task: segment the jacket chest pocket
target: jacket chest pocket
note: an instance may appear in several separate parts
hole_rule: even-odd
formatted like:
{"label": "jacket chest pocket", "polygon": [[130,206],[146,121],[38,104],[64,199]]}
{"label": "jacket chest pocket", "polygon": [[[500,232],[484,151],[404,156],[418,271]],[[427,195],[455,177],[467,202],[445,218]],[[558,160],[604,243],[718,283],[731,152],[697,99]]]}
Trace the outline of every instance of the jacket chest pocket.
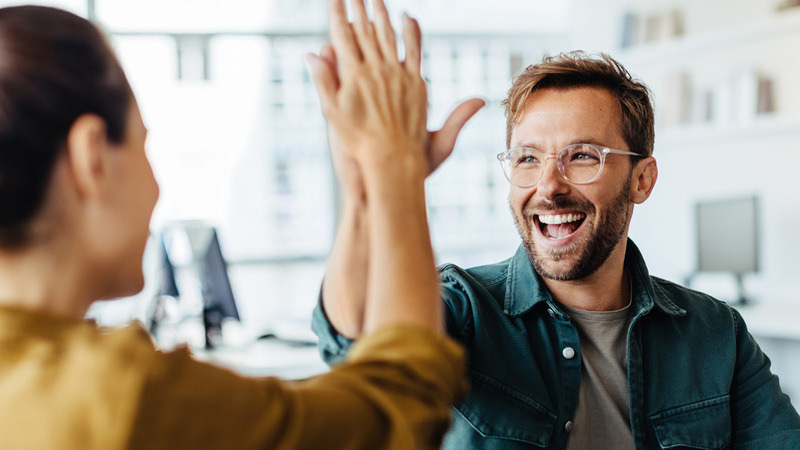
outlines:
{"label": "jacket chest pocket", "polygon": [[725,449],[730,445],[732,432],[731,427],[730,399],[728,394],[688,405],[670,409],[655,414],[650,417],[657,438],[661,448],[686,448],[708,450]]}
{"label": "jacket chest pocket", "polygon": [[[455,409],[469,424],[474,432],[487,439],[482,445],[482,448],[491,448],[490,440],[496,442],[499,448],[507,448],[512,442],[546,448],[550,443],[557,417],[537,401],[487,376],[471,371],[471,390],[467,399]],[[474,442],[476,437],[463,436],[456,440],[463,442]]]}

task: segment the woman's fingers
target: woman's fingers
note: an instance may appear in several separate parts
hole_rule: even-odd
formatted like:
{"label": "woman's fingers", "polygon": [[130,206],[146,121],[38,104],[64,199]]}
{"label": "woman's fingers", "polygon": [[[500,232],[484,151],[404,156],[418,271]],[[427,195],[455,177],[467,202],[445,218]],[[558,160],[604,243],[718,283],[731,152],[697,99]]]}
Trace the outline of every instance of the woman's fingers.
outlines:
{"label": "woman's fingers", "polygon": [[390,21],[388,11],[383,0],[373,0],[375,31],[377,42],[384,59],[387,61],[397,61],[398,57],[396,35]]}
{"label": "woman's fingers", "polygon": [[405,45],[405,66],[407,71],[414,75],[420,75],[421,59],[421,32],[417,21],[404,13],[403,16],[403,37]]}
{"label": "woman's fingers", "polygon": [[331,0],[329,3],[329,19],[331,40],[332,44],[336,51],[337,57],[342,60],[341,69],[346,69],[352,66],[361,60],[361,52],[353,30],[347,18],[345,6],[342,0]]}
{"label": "woman's fingers", "polygon": [[[388,11],[383,0],[373,0],[374,16],[374,22],[369,19],[364,0],[349,0],[353,19],[352,24],[348,21],[346,8],[343,0],[331,0],[329,9],[332,44],[342,61],[344,66],[351,66],[357,61],[384,60],[390,62],[398,60],[397,41],[396,35],[390,21]],[[420,53],[420,32],[417,22],[404,15],[404,38],[408,52],[408,47],[412,46],[412,52]],[[419,62],[411,65],[419,68]],[[414,60],[420,60],[418,55]]]}
{"label": "woman's fingers", "polygon": [[365,7],[364,0],[350,0],[351,10],[353,14],[353,19],[352,28],[358,44],[361,50],[363,57],[368,60],[373,59],[379,59],[381,55],[375,36],[375,31],[372,24],[369,19]]}
{"label": "woman's fingers", "polygon": [[[358,153],[360,148],[377,148],[371,141],[377,136],[387,135],[401,136],[408,146],[398,142],[401,147],[416,148],[427,139],[427,98],[425,86],[420,74],[421,34],[417,22],[405,14],[403,36],[407,48],[406,61],[398,62],[397,42],[384,0],[372,0],[375,10],[374,23],[370,22],[364,0],[331,0],[329,17],[332,45],[323,47],[318,56],[308,56],[309,69],[319,92],[324,113],[336,138],[347,144],[345,152]],[[351,1],[353,23],[348,22],[345,1]]]}

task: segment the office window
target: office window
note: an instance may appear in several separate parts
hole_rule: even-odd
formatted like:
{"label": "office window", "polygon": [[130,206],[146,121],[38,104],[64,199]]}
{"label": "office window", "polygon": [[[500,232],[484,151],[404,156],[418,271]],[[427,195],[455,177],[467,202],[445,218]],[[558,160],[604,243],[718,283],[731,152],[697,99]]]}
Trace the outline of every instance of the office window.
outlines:
{"label": "office window", "polygon": [[86,0],[32,0],[28,1],[22,0],[0,0],[0,7],[14,6],[19,5],[34,4],[59,8],[72,12],[83,17],[87,17],[88,3]]}
{"label": "office window", "polygon": [[[221,247],[228,261],[234,290],[243,321],[260,329],[286,320],[307,320],[317,298],[318,288],[335,229],[337,211],[336,184],[327,149],[325,126],[303,59],[305,53],[318,51],[327,40],[325,0],[241,0],[231,3],[182,0],[144,0],[133,3],[123,0],[93,0],[80,13],[90,14],[108,31],[136,94],[149,132],[148,153],[160,183],[162,193],[152,224],[154,231],[177,221],[198,220],[217,227]],[[505,95],[516,67],[560,45],[559,37],[549,32],[534,34],[503,22],[481,25],[477,37],[469,15],[437,24],[433,19],[441,14],[442,4],[408,1],[389,4],[394,17],[405,9],[416,10],[426,34],[423,44],[423,75],[429,84],[430,128],[438,128],[457,102],[476,95],[488,99],[488,106],[463,130],[452,157],[428,180],[427,189],[432,236],[438,262],[451,261],[465,265],[506,258],[518,243],[506,205],[507,185],[493,155],[504,148],[504,121],[500,102]],[[452,3],[449,10],[463,10]]]}

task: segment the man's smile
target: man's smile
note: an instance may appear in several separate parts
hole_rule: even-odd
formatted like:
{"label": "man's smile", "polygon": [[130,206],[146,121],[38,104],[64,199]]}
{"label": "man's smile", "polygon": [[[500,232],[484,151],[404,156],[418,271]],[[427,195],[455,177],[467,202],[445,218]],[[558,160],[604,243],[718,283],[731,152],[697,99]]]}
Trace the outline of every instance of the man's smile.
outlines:
{"label": "man's smile", "polygon": [[578,212],[569,212],[571,213],[551,214],[537,214],[533,216],[534,222],[544,237],[551,240],[562,240],[567,238],[574,234],[580,227],[586,218],[586,214]]}

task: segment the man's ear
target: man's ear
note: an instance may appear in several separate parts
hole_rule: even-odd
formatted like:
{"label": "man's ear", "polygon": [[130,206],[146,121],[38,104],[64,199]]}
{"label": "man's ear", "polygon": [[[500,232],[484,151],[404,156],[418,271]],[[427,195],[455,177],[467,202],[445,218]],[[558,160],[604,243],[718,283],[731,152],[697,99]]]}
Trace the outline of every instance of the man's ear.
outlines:
{"label": "man's ear", "polygon": [[644,202],[650,195],[655,185],[658,175],[657,164],[655,158],[651,156],[638,161],[633,169],[632,180],[630,187],[630,198],[633,203],[640,204]]}
{"label": "man's ear", "polygon": [[66,150],[72,174],[75,181],[77,190],[82,197],[95,196],[102,192],[101,183],[108,174],[108,139],[105,121],[97,115],[88,113],[80,116],[74,121],[68,133],[66,141]]}

